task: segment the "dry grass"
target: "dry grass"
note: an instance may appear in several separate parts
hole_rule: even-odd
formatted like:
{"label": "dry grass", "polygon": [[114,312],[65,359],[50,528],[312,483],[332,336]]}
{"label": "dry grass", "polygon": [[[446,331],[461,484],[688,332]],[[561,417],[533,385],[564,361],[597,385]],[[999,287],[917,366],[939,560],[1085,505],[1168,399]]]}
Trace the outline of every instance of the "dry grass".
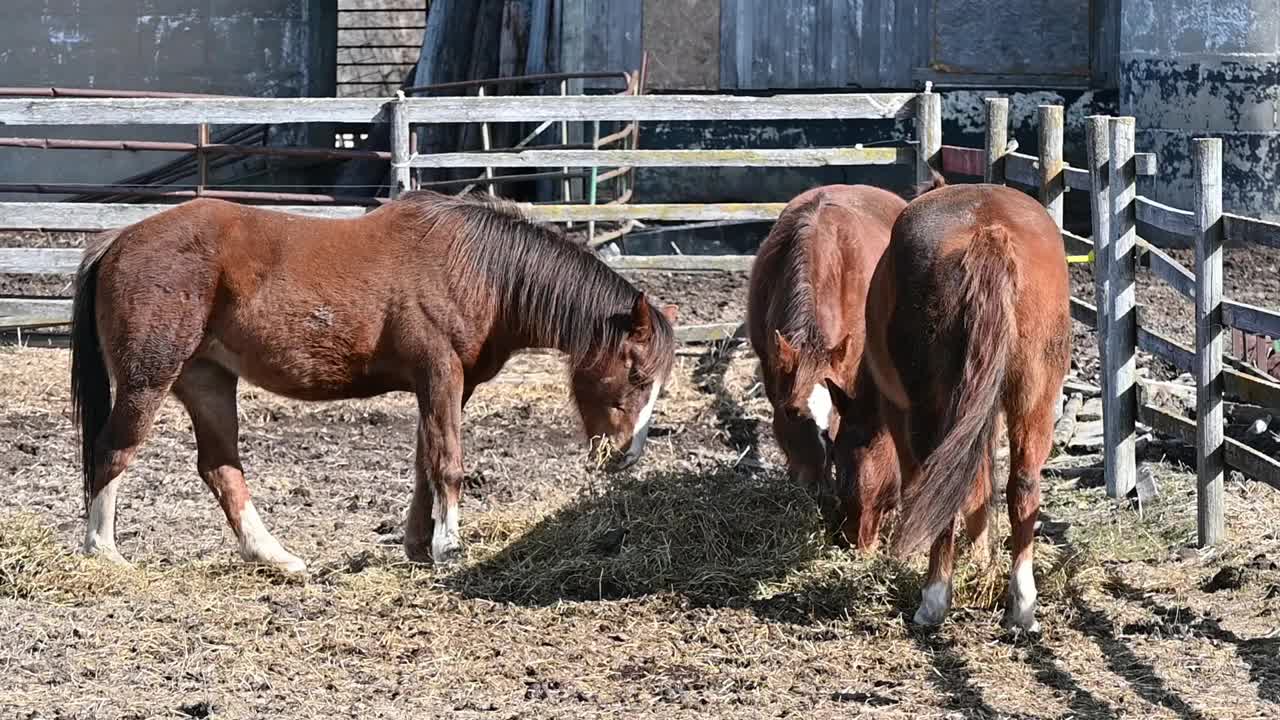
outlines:
{"label": "dry grass", "polygon": [[[923,567],[824,547],[811,501],[783,480],[749,356],[683,366],[661,403],[650,453],[637,471],[610,477],[590,471],[555,367],[531,357],[518,369],[533,381],[484,387],[467,410],[468,488],[463,518],[467,563],[448,572],[408,565],[395,541],[395,521],[407,499],[414,403],[404,398],[309,406],[242,390],[241,411],[250,481],[269,526],[312,566],[301,582],[239,564],[218,513],[192,473],[193,449],[185,419],[170,405],[122,492],[121,549],[137,566],[123,570],[72,554],[80,527],[72,437],[65,419],[64,352],[0,349],[0,386],[13,389],[0,420],[0,471],[8,478],[5,516],[0,522],[0,717],[402,717],[430,713],[461,717],[963,717],[1274,717],[1280,715],[1279,574],[1253,556],[1280,559],[1280,493],[1232,482],[1228,493],[1231,541],[1219,554],[1187,551],[1193,533],[1190,477],[1173,465],[1161,466],[1162,498],[1142,518],[1071,480],[1049,476],[1045,488],[1046,531],[1036,545],[1043,637],[1016,638],[998,629],[1008,559],[983,570],[962,561],[952,616],[932,633],[909,626]],[[1207,593],[1200,586],[1225,566],[1245,569],[1241,588]]]}

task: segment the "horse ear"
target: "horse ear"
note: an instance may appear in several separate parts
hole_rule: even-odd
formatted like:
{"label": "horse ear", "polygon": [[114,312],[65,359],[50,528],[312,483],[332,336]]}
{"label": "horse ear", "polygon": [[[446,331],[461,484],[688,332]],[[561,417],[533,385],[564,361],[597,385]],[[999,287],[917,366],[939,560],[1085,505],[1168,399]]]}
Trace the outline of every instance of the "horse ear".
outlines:
{"label": "horse ear", "polygon": [[647,297],[642,292],[637,298],[631,311],[629,332],[632,340],[639,342],[645,342],[651,337],[653,330],[649,304]]}
{"label": "horse ear", "polygon": [[850,334],[846,334],[829,352],[830,361],[833,366],[837,367],[843,363],[848,347],[850,339]]}
{"label": "horse ear", "polygon": [[776,353],[780,368],[784,372],[789,373],[795,371],[798,365],[799,354],[795,347],[787,341],[780,331],[775,330],[775,335]]}
{"label": "horse ear", "polygon": [[674,304],[668,304],[663,306],[661,310],[663,314],[673,326],[676,325],[678,313],[678,306]]}
{"label": "horse ear", "polygon": [[853,401],[841,387],[831,379],[827,378],[825,382],[832,399],[833,404],[838,413],[845,415],[848,408],[852,405]]}

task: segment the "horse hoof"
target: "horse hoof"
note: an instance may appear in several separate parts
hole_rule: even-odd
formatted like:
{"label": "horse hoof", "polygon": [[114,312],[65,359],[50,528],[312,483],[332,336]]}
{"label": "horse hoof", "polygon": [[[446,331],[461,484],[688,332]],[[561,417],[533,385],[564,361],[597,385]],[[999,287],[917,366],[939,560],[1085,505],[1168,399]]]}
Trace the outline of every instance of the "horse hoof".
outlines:
{"label": "horse hoof", "polygon": [[454,544],[443,547],[438,550],[433,552],[433,560],[436,565],[440,567],[451,567],[461,565],[463,560],[463,551],[461,545]]}
{"label": "horse hoof", "polygon": [[924,626],[936,626],[941,624],[945,617],[945,610],[941,611],[930,609],[922,605],[916,612],[913,617],[914,624]]}
{"label": "horse hoof", "polygon": [[409,562],[423,564],[431,564],[433,561],[430,542],[418,542],[405,540],[404,549],[406,558]]}
{"label": "horse hoof", "polygon": [[133,568],[132,564],[122,556],[114,546],[88,546],[84,548],[84,555],[101,559],[121,567],[128,568]]}
{"label": "horse hoof", "polygon": [[1019,618],[1011,614],[1006,614],[1002,621],[1001,626],[1010,631],[1036,635],[1040,634],[1041,628],[1040,624],[1034,615]]}

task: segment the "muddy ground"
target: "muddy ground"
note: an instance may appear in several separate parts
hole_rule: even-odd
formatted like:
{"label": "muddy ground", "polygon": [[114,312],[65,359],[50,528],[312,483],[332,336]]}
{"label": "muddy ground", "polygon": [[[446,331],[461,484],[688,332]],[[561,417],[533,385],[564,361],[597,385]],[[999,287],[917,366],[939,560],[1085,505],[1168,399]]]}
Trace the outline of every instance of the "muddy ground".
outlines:
{"label": "muddy ground", "polygon": [[[1098,457],[1060,453],[1046,473],[1036,572],[1041,591],[1041,638],[1014,637],[998,628],[1008,560],[986,572],[962,562],[954,611],[944,626],[929,632],[911,626],[923,563],[853,555],[821,544],[814,504],[785,481],[750,352],[685,354],[658,408],[649,455],[635,471],[609,477],[591,471],[555,357],[523,356],[501,378],[477,391],[466,415],[467,488],[463,511],[466,564],[450,571],[406,565],[396,535],[411,485],[415,406],[406,395],[330,404],[291,403],[246,386],[240,396],[243,459],[257,506],[278,537],[311,565],[304,581],[241,565],[220,512],[194,472],[195,451],[188,420],[171,401],[122,487],[118,538],[131,571],[74,556],[82,528],[76,441],[68,418],[67,353],[56,349],[0,348],[0,488],[0,718],[273,717],[647,717],[1280,718],[1280,493],[1234,475],[1227,482],[1228,541],[1215,551],[1195,551],[1194,484],[1184,447],[1157,441],[1146,446],[1161,494],[1141,509],[1108,499],[1098,485]],[[636,274],[637,283],[681,307],[682,322],[717,322],[742,318],[746,278],[727,274]],[[1253,272],[1228,294],[1261,305],[1280,306],[1274,254],[1230,258],[1226,278]],[[1185,342],[1191,335],[1190,305],[1143,282],[1138,293],[1155,328]],[[1092,335],[1077,325],[1075,362],[1080,379],[1097,381]],[[1168,372],[1144,357],[1150,373]]]}

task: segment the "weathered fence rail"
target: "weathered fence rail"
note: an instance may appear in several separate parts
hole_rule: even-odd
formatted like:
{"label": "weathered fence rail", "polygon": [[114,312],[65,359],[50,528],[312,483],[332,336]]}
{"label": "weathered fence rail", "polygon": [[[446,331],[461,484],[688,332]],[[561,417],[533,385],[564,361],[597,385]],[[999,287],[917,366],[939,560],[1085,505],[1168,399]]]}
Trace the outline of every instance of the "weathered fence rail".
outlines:
{"label": "weathered fence rail", "polygon": [[[218,124],[297,122],[391,122],[391,159],[395,180],[393,196],[409,186],[412,167],[585,167],[641,167],[742,166],[915,165],[917,179],[927,179],[932,169],[940,169],[941,127],[940,97],[932,94],[893,93],[885,94],[789,95],[766,97],[618,95],[607,96],[463,97],[372,99],[272,99],[238,98],[0,100],[0,123],[13,125]],[[682,120],[686,121],[858,119],[898,120],[914,118],[918,139],[909,147],[695,150],[599,149],[605,138],[594,140],[592,149],[567,148],[432,154],[412,153],[409,142],[412,124],[526,122]],[[548,222],[773,220],[785,203],[641,204],[587,204],[525,205],[531,218]],[[167,204],[0,203],[0,229],[26,230],[101,231],[133,223],[172,206]],[[0,328],[65,324],[70,316],[66,298],[0,298]],[[75,271],[78,250],[0,249],[0,272],[27,274],[63,274]],[[622,270],[746,271],[751,258],[688,256],[614,258],[607,261]],[[736,323],[680,327],[680,337],[691,342],[730,338],[739,328]],[[347,218],[367,212],[365,206],[294,206],[273,209],[316,217]]]}

